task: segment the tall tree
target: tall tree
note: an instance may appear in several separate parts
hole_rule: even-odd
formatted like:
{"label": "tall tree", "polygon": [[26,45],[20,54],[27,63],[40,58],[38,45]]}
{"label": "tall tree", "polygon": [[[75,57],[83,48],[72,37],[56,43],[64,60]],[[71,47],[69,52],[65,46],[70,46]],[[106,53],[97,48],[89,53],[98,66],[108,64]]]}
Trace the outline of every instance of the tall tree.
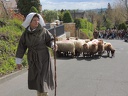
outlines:
{"label": "tall tree", "polygon": [[128,0],[118,0],[114,3],[114,8],[113,6],[114,12],[113,11],[114,17],[114,22],[116,27],[120,26],[119,25],[119,24],[123,24],[121,23],[126,22],[127,19],[128,21],[128,3],[126,3],[126,1],[128,2]]}
{"label": "tall tree", "polygon": [[122,0],[122,9],[124,10],[121,10],[125,13],[123,15],[126,19],[127,21],[128,19],[128,0]]}
{"label": "tall tree", "polygon": [[108,3],[108,7],[106,11],[106,13],[107,19],[108,17],[111,21],[113,16],[112,15],[112,11],[113,11],[111,7],[110,3]]}
{"label": "tall tree", "polygon": [[[106,17],[106,28],[110,28],[114,27],[114,22],[113,24],[114,20],[114,17],[113,10],[110,3],[108,3],[108,7],[106,11],[106,15],[105,13]],[[110,25],[109,26],[109,24],[110,24]]]}
{"label": "tall tree", "polygon": [[32,6],[34,6],[38,11],[39,13],[41,9],[39,8],[41,7],[40,0],[19,0],[17,4],[17,6],[19,10],[20,13],[26,17],[28,13],[29,13]]}

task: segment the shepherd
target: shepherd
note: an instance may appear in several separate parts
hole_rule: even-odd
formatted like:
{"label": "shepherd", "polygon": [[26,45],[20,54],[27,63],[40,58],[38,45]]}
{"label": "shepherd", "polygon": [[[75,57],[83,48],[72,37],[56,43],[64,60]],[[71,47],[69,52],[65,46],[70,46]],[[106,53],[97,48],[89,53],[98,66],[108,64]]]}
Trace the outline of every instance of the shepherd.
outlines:
{"label": "shepherd", "polygon": [[53,63],[51,59],[51,55],[49,51],[49,47],[53,49],[54,50],[56,49],[54,43],[54,37],[45,27],[44,29],[45,23],[41,15],[36,13],[29,13],[26,18],[22,25],[23,25],[24,28],[25,26],[25,30],[22,35],[19,41],[19,42],[16,53],[16,60],[17,68],[20,70],[22,67],[22,59],[27,49],[27,53],[28,69],[28,88],[31,90],[37,90],[37,96],[48,96],[48,91],[51,90],[55,89],[55,76],[56,76],[54,71],[54,67]]}

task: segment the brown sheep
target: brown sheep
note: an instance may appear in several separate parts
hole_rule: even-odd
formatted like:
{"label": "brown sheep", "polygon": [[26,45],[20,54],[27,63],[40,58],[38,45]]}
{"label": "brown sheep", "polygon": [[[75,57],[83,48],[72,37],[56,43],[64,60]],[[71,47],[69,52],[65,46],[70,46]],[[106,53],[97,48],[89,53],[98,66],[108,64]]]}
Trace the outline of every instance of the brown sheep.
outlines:
{"label": "brown sheep", "polygon": [[97,52],[100,57],[101,57],[104,51],[104,44],[102,39],[92,39],[92,41],[90,42],[97,44],[98,47]]}
{"label": "brown sheep", "polygon": [[90,52],[89,47],[90,47],[88,43],[84,43],[86,44],[83,44],[83,57],[84,57],[90,54]]}
{"label": "brown sheep", "polygon": [[83,52],[85,53],[87,50],[87,56],[88,54],[91,58],[92,57],[96,54],[98,49],[98,45],[94,42],[91,41],[86,44],[86,42],[83,47]]}
{"label": "brown sheep", "polygon": [[98,45],[98,50],[97,51],[99,56],[103,56],[102,55],[104,52],[104,46],[103,41],[99,40]]}
{"label": "brown sheep", "polygon": [[94,56],[97,52],[98,48],[98,45],[94,43],[92,43],[89,48],[90,52],[90,56],[93,57],[94,57]]}
{"label": "brown sheep", "polygon": [[112,45],[111,43],[105,43],[104,46],[104,50],[107,51],[107,56],[110,56],[110,52],[111,52],[111,56],[112,58],[115,54],[115,50]]}

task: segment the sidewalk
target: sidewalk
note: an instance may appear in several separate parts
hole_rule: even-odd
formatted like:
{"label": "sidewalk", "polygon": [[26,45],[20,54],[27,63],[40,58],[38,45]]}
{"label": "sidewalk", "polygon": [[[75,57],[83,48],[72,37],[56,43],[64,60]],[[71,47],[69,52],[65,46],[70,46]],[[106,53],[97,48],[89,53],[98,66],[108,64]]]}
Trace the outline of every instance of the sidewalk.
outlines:
{"label": "sidewalk", "polygon": [[0,77],[0,84],[1,84],[19,75],[20,75],[28,70],[29,69],[25,68],[24,69],[14,72],[10,74],[6,75],[2,77]]}

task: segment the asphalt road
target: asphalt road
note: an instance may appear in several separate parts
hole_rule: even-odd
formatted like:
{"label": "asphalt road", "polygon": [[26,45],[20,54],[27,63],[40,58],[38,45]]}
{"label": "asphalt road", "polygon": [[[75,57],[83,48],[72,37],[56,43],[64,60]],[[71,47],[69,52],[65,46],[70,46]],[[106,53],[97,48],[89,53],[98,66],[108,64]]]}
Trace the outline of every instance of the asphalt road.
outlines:
{"label": "asphalt road", "polygon": [[[57,61],[57,95],[55,96],[128,96],[128,43],[123,41],[124,40],[106,40],[104,41],[111,42],[113,46],[116,49],[115,56],[116,57],[112,58],[106,57],[106,54],[104,54],[104,56],[100,58],[85,58],[81,57],[72,59],[73,58],[58,58]],[[36,96],[36,91],[33,90],[29,90],[27,87],[27,72],[24,73],[13,78],[1,84],[0,85],[0,96]],[[54,96],[54,90],[49,92],[49,96]]]}

